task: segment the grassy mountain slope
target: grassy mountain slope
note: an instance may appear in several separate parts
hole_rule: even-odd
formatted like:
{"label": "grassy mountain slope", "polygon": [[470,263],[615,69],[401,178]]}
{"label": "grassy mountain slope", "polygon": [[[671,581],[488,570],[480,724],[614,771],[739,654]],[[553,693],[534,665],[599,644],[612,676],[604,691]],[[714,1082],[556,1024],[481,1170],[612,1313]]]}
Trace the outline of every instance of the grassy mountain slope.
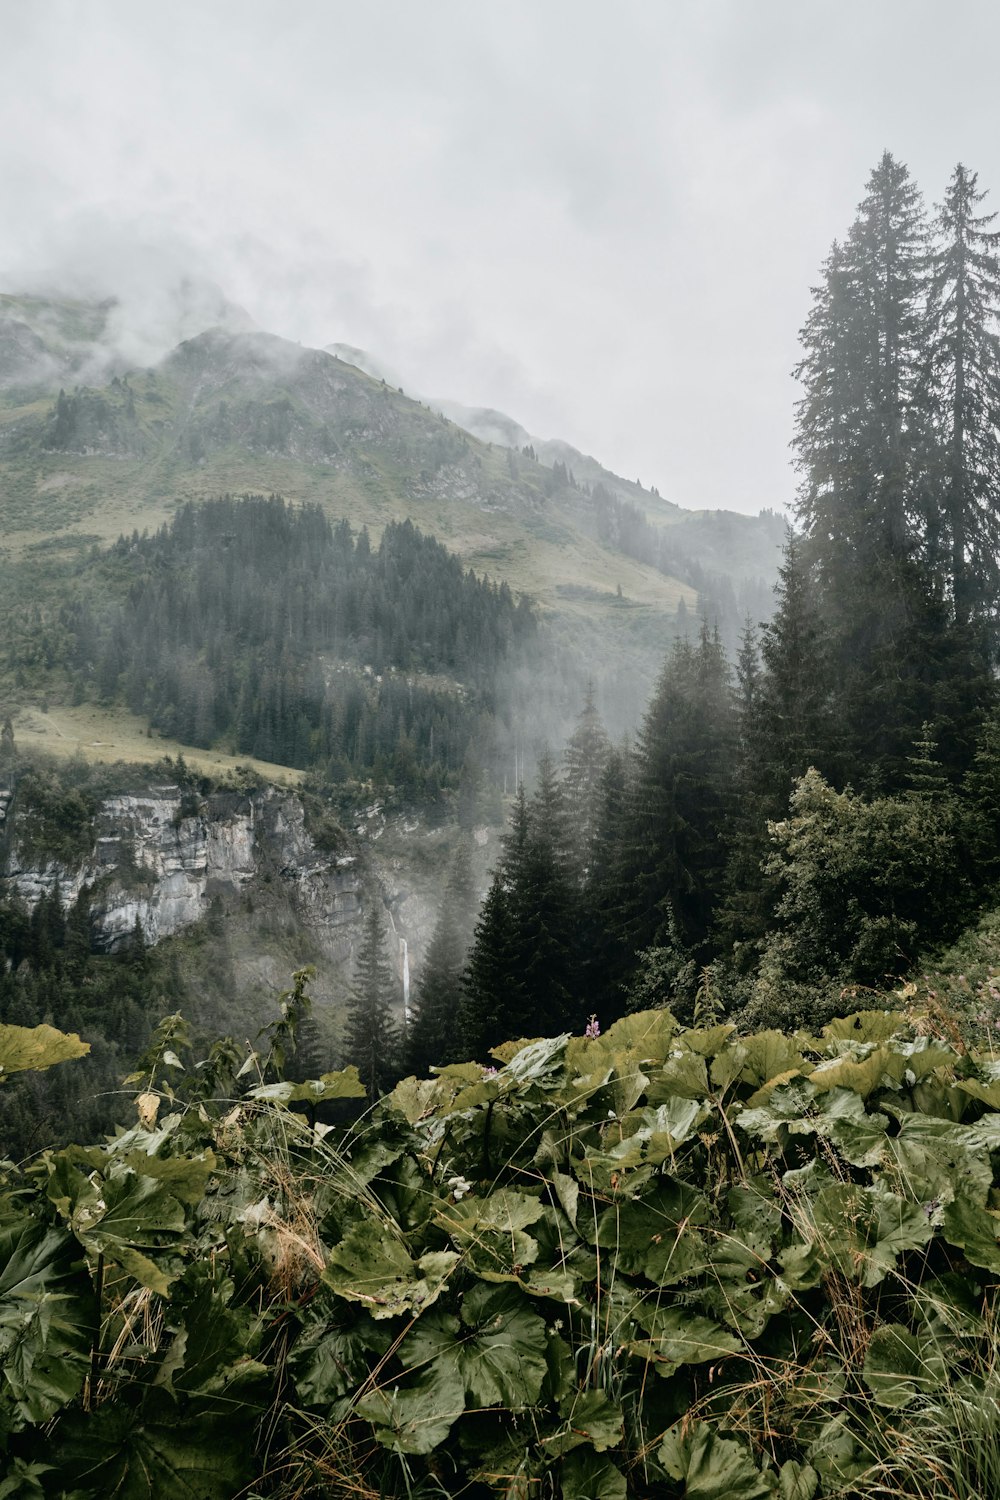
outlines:
{"label": "grassy mountain slope", "polygon": [[[266,490],[321,503],[328,512],[374,528],[408,516],[456,549],[468,563],[563,611],[593,611],[623,594],[633,605],[672,615],[681,597],[694,602],[692,589],[605,549],[588,532],[580,494],[567,487],[557,490],[543,466],[482,443],[415,402],[331,356],[263,334],[210,331],[182,344],[154,370],[133,372],[56,397],[56,342],[40,353],[42,382],[8,384],[0,411],[0,480],[6,548],[15,555],[57,533],[103,539],[161,523],[177,502],[227,491]],[[0,379],[24,370],[24,361],[40,344],[24,323],[0,348]]]}

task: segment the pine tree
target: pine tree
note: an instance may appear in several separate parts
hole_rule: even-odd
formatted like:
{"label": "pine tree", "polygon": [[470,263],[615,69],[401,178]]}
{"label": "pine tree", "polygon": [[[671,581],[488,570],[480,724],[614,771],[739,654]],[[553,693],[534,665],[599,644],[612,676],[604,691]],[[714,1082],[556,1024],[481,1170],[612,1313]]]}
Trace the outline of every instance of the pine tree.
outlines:
{"label": "pine tree", "polygon": [[541,1030],[560,1030],[576,1021],[582,1004],[577,993],[577,954],[579,946],[575,892],[579,884],[571,852],[571,835],[565,799],[551,754],[544,752],[539,761],[536,787],[527,810],[526,834],[518,868],[509,868],[510,902],[516,948],[516,966],[527,1004],[519,1022],[520,1035],[535,1035]]}
{"label": "pine tree", "polygon": [[583,967],[580,978],[581,994],[587,996],[590,1007],[607,1021],[618,1017],[624,1009],[624,981],[633,957],[621,920],[622,894],[626,884],[626,818],[631,771],[631,750],[628,745],[612,749],[597,792],[598,813],[591,850],[591,860],[580,900],[581,930],[588,935],[583,950]]}
{"label": "pine tree", "polygon": [[443,895],[442,904],[417,987],[406,1039],[407,1069],[424,1077],[432,1065],[443,1065],[459,1059],[463,1049],[459,1020],[463,1001],[462,977],[468,951],[474,903],[473,874],[469,845],[464,839],[456,848]]}
{"label": "pine tree", "polygon": [[803,481],[798,508],[809,534],[817,539],[820,565],[832,562],[840,577],[848,560],[859,566],[875,557],[901,558],[913,551],[926,421],[914,397],[925,361],[923,304],[927,281],[927,230],[921,197],[905,166],[886,152],[872,173],[846,244],[834,246],[801,337],[804,353],[796,372],[805,392],[797,407],[796,450]]}
{"label": "pine tree", "polygon": [[391,1010],[396,987],[386,950],[385,922],[380,901],[373,896],[364,926],[362,940],[356,961],[352,1000],[349,1007],[344,1061],[355,1064],[373,1102],[381,1095],[394,1072],[397,1034]]}
{"label": "pine tree", "polygon": [[502,869],[498,869],[494,875],[476,925],[474,941],[468,964],[462,978],[462,998],[459,1017],[459,1031],[463,1050],[467,1056],[484,1060],[494,1046],[522,1032],[518,1024],[511,1024],[511,1017],[519,1018],[526,1013],[523,984],[517,969],[514,935],[516,926],[510,908],[510,899]]}
{"label": "pine tree", "polygon": [[937,420],[940,441],[938,470],[943,494],[930,520],[935,547],[947,567],[956,620],[996,616],[999,581],[997,558],[1000,551],[1000,340],[996,331],[1000,310],[1000,233],[987,228],[998,216],[975,213],[987,194],[977,189],[977,175],[957,165],[935,220],[936,241],[928,306],[928,341],[923,393]]}
{"label": "pine tree", "polygon": [[[948,605],[929,559],[936,546],[928,521],[934,472],[931,412],[926,398],[928,239],[920,196],[905,167],[886,153],[869,179],[868,190],[846,243],[832,253],[802,336],[804,355],[796,371],[804,387],[797,411],[795,444],[800,472],[799,516],[804,524],[803,556],[812,581],[813,602],[828,653],[832,705],[844,749],[843,777],[889,788],[905,785],[908,748],[925,719],[944,727],[953,721],[955,742],[963,740],[976,671],[968,640],[948,634]],[[957,745],[948,745],[945,759],[954,760]]]}
{"label": "pine tree", "polygon": [[678,641],[667,660],[638,736],[626,811],[622,856],[622,889],[619,916],[625,938],[634,953],[657,945],[666,930],[668,903],[682,943],[694,951],[707,940],[722,884],[725,852],[722,836],[731,794],[733,714],[728,665],[718,638],[703,624],[698,644]]}
{"label": "pine tree", "polygon": [[813,764],[828,774],[835,770],[837,730],[833,709],[834,693],[833,670],[823,620],[817,604],[818,587],[817,568],[809,564],[806,548],[790,529],[776,589],[777,609],[760,636],[762,669],[759,681],[746,687],[753,692],[753,711],[741,716],[742,766],[757,806],[756,818],[764,838],[766,819],[783,815],[794,782]]}
{"label": "pine tree", "polygon": [[581,878],[585,881],[592,862],[600,810],[600,784],[611,753],[611,745],[594,700],[593,681],[588,681],[583,709],[565,749],[563,781],[566,810],[572,837],[573,851],[580,870]]}

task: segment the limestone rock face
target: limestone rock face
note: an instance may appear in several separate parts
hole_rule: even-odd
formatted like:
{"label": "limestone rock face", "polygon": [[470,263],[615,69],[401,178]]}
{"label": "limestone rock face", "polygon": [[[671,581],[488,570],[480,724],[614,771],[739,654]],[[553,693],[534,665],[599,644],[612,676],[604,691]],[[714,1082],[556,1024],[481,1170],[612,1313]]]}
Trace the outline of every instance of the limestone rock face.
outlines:
{"label": "limestone rock face", "polygon": [[165,784],[140,793],[108,797],[99,806],[95,820],[96,838],[90,855],[71,865],[25,853],[19,845],[16,823],[9,839],[4,883],[16,889],[30,907],[59,884],[64,905],[71,905],[85,885],[92,889],[91,910],[96,943],[111,952],[128,940],[138,923],[147,944],[153,944],[204,918],[214,897],[230,898],[257,886],[277,886],[330,957],[345,959],[351,950],[361,904],[361,874],[356,854],[321,852],[307,833],[302,805],[293,794],[271,788],[246,794],[223,792],[200,798]]}

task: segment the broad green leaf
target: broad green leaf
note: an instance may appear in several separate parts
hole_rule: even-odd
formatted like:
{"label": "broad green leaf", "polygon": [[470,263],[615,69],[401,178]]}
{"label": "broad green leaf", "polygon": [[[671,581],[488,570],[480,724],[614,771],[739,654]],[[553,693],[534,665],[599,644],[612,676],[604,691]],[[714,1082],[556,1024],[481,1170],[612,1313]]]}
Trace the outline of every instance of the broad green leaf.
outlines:
{"label": "broad green leaf", "polygon": [[461,1319],[471,1334],[463,1344],[463,1373],[470,1398],[483,1406],[504,1405],[514,1409],[532,1404],[537,1400],[547,1372],[547,1344],[545,1323],[513,1288],[476,1285],[467,1292],[462,1302]]}
{"label": "broad green leaf", "polygon": [[29,1070],[44,1070],[59,1063],[83,1056],[90,1051],[90,1044],[84,1042],[75,1034],[66,1034],[46,1024],[30,1028],[8,1024],[0,1024],[0,1080],[14,1073]]}
{"label": "broad green leaf", "polygon": [[887,1139],[886,1151],[899,1176],[902,1187],[912,1199],[922,1202],[949,1202],[958,1193],[980,1200],[984,1199],[994,1180],[988,1147],[984,1152],[981,1136],[972,1128],[941,1119],[915,1114],[906,1114],[901,1117],[898,1135]]}
{"label": "broad green leaf", "polygon": [[781,1500],[813,1500],[819,1485],[819,1474],[810,1464],[802,1464],[794,1460],[789,1460],[782,1465],[778,1475],[778,1495]]}
{"label": "broad green leaf", "polygon": [[565,1425],[561,1431],[546,1441],[546,1449],[555,1454],[564,1454],[586,1443],[598,1453],[620,1446],[624,1437],[624,1421],[621,1408],[601,1389],[582,1391],[572,1391],[561,1400],[559,1407]]}
{"label": "broad green leaf", "polygon": [[[592,1448],[580,1447],[567,1454],[559,1468],[563,1500],[626,1500],[627,1493],[626,1479],[612,1459],[595,1452]],[[528,1500],[528,1491],[524,1500]]]}
{"label": "broad green leaf", "polygon": [[44,1485],[44,1476],[54,1472],[54,1466],[46,1463],[28,1463],[19,1458],[12,1458],[8,1455],[7,1460],[9,1467],[6,1477],[0,1480],[0,1500],[46,1500],[46,1493]]}
{"label": "broad green leaf", "polygon": [[0,1224],[0,1379],[22,1421],[38,1423],[48,1420],[79,1393],[86,1376],[97,1327],[97,1305],[89,1277],[81,1267],[79,1249],[74,1239],[65,1231],[19,1215]]}
{"label": "broad green leaf", "polygon": [[402,1080],[381,1102],[383,1108],[392,1109],[403,1115],[407,1122],[412,1124],[431,1115],[454,1098],[454,1090],[448,1087],[440,1078],[426,1079],[409,1077]]}
{"label": "broad green leaf", "polygon": [[654,1010],[630,1014],[618,1020],[596,1040],[573,1038],[569,1045],[568,1058],[571,1069],[582,1074],[592,1073],[603,1067],[613,1066],[616,1057],[621,1060],[628,1058],[635,1064],[648,1064],[654,1067],[660,1066],[669,1054],[679,1028],[676,1019],[669,1010]]}
{"label": "broad green leaf", "polygon": [[933,1238],[934,1228],[931,1218],[924,1206],[910,1202],[896,1194],[883,1189],[880,1182],[877,1187],[868,1190],[877,1207],[874,1244],[869,1249],[869,1263],[862,1281],[867,1286],[874,1286],[889,1272],[895,1269],[899,1256],[910,1251],[923,1249]]}
{"label": "broad green leaf", "polygon": [[659,1460],[673,1479],[684,1483],[686,1500],[770,1500],[774,1492],[769,1481],[758,1469],[748,1449],[738,1441],[717,1436],[706,1422],[695,1421],[689,1425],[678,1424],[665,1434],[658,1453]]}
{"label": "broad green leaf", "polygon": [[948,1377],[948,1364],[932,1340],[920,1341],[899,1324],[889,1323],[876,1329],[869,1344],[864,1365],[863,1376],[878,1405],[892,1409],[903,1407],[919,1396],[932,1394],[946,1384]]}
{"label": "broad green leaf", "polygon": [[647,1096],[648,1103],[654,1106],[668,1101],[675,1096],[692,1100],[703,1101],[710,1091],[705,1057],[690,1051],[678,1051],[666,1058],[661,1069],[652,1070]]}
{"label": "broad green leaf", "polygon": [[435,1221],[463,1250],[466,1264],[479,1276],[491,1280],[516,1278],[527,1267],[534,1264],[538,1254],[537,1241],[523,1231],[544,1216],[545,1208],[540,1199],[511,1189],[500,1189],[485,1197],[464,1197],[457,1203],[444,1205],[435,1216]]}
{"label": "broad green leaf", "polygon": [[194,1154],[162,1158],[140,1151],[132,1151],[123,1158],[123,1165],[135,1173],[161,1183],[176,1200],[193,1208],[203,1199],[206,1187],[217,1167],[217,1159],[210,1149]]}
{"label": "broad green leaf", "polygon": [[705,1263],[705,1252],[695,1228],[708,1224],[711,1216],[710,1205],[704,1195],[674,1177],[665,1181],[656,1191],[637,1201],[624,1201],[605,1210],[598,1222],[596,1236],[597,1247],[605,1258],[616,1256],[619,1268],[632,1274],[642,1272],[653,1280],[667,1284],[683,1279]]}
{"label": "broad green leaf", "polygon": [[228,1412],[225,1416],[205,1415],[194,1408],[179,1408],[167,1392],[149,1387],[139,1409],[126,1400],[110,1401],[91,1412],[76,1412],[60,1421],[54,1436],[54,1450],[58,1454],[60,1481],[66,1492],[110,1500],[233,1500],[251,1477],[251,1449],[245,1430]]}
{"label": "broad green leaf", "polygon": [[550,1181],[560,1206],[572,1225],[576,1228],[580,1188],[575,1179],[555,1168],[550,1175]]}
{"label": "broad green leaf", "polygon": [[710,1319],[693,1313],[684,1306],[643,1303],[637,1310],[638,1321],[648,1332],[648,1337],[630,1340],[628,1346],[633,1353],[652,1362],[658,1373],[665,1376],[671,1374],[683,1364],[697,1364],[719,1360],[743,1350],[744,1341]]}
{"label": "broad green leaf", "polygon": [[847,1415],[839,1413],[823,1425],[807,1452],[807,1459],[818,1473],[826,1491],[836,1494],[863,1475],[871,1466],[871,1459],[850,1428]]}
{"label": "broad green leaf", "polygon": [[621,1408],[603,1391],[577,1391],[573,1389],[559,1401],[559,1415],[562,1419],[562,1427],[543,1442],[548,1455],[568,1454],[572,1449],[587,1446],[602,1455],[610,1448],[619,1448],[625,1435],[625,1426]]}
{"label": "broad green leaf", "polygon": [[356,1066],[350,1065],[345,1069],[326,1073],[319,1078],[299,1083],[284,1081],[258,1087],[250,1092],[250,1097],[259,1101],[287,1104],[300,1102],[315,1103],[347,1098],[363,1098],[367,1092],[360,1078]]}
{"label": "broad green leaf", "polygon": [[780,1074],[790,1074],[803,1068],[811,1068],[812,1064],[807,1064],[794,1039],[777,1030],[767,1030],[741,1039],[742,1066],[742,1081],[759,1090]]}
{"label": "broad green leaf", "polygon": [[330,1407],[334,1402],[357,1393],[368,1378],[371,1367],[377,1366],[393,1341],[391,1331],[377,1323],[365,1312],[352,1309],[345,1326],[333,1325],[320,1318],[306,1325],[294,1342],[289,1358],[289,1366],[299,1401],[310,1408]]}
{"label": "broad green leaf", "polygon": [[356,1413],[373,1424],[376,1438],[384,1446],[406,1454],[427,1454],[444,1442],[454,1422],[465,1409],[464,1380],[452,1362],[439,1361],[424,1367],[412,1381],[404,1385],[384,1385],[363,1395],[354,1408]]}
{"label": "broad green leaf", "polygon": [[880,1043],[890,1040],[906,1026],[906,1018],[903,1012],[896,1011],[867,1010],[854,1013],[846,1017],[835,1019],[822,1029],[822,1037],[828,1041],[855,1041],[863,1043]]}
{"label": "broad green leaf", "polygon": [[546,1324],[514,1288],[477,1284],[463,1298],[461,1320],[436,1308],[422,1316],[400,1346],[399,1356],[404,1365],[414,1368],[450,1366],[460,1375],[469,1401],[479,1407],[503,1406],[516,1411],[536,1403],[548,1371]]}
{"label": "broad green leaf", "polygon": [[708,1059],[716,1057],[736,1034],[736,1027],[731,1023],[721,1023],[711,1027],[685,1029],[678,1035],[677,1044],[682,1050],[689,1051]]}
{"label": "broad green leaf", "polygon": [[506,1066],[519,1052],[530,1046],[534,1046],[546,1039],[536,1037],[534,1038],[522,1038],[509,1040],[500,1044],[494,1048],[490,1049],[490,1056],[502,1066]]}
{"label": "broad green leaf", "polygon": [[898,1085],[902,1082],[907,1066],[906,1059],[894,1048],[878,1047],[862,1059],[839,1057],[820,1063],[810,1074],[810,1082],[817,1091],[824,1091],[834,1087],[846,1088],[865,1098],[877,1088]]}
{"label": "broad green leaf", "polygon": [[378,1321],[407,1311],[417,1313],[436,1302],[459,1258],[454,1252],[431,1252],[414,1261],[405,1247],[388,1229],[371,1219],[357,1225],[332,1251],[322,1278],[341,1298],[361,1303]]}
{"label": "broad green leaf", "polygon": [[963,1250],[967,1259],[975,1265],[1000,1274],[1000,1217],[962,1195],[945,1206],[941,1218],[941,1232],[947,1242]]}

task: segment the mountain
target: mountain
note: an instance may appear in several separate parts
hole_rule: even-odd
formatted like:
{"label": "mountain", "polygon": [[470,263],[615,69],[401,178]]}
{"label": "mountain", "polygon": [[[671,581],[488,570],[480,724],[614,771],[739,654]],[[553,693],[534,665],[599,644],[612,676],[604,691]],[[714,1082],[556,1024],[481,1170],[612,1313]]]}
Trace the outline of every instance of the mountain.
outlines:
{"label": "mountain", "polygon": [[[774,579],[787,524],[778,513],[766,509],[754,517],[724,509],[690,510],[635,481],[625,479],[566,441],[534,435],[514,418],[494,408],[473,407],[451,399],[424,397],[429,408],[484,443],[533,453],[545,468],[563,467],[577,482],[593,491],[598,486],[619,500],[637,508],[649,525],[659,528],[671,528],[672,545],[711,572],[739,581],[762,580],[770,587]],[[326,350],[377,379],[401,388],[401,377],[366,351],[347,344],[331,344]]]}
{"label": "mountain", "polygon": [[744,613],[766,613],[784,529],[778,517],[690,511],[614,474],[566,444],[536,440],[502,415],[450,408],[461,421],[399,390],[362,351],[340,346],[341,354],[305,347],[252,327],[242,310],[200,291],[181,307],[182,320],[215,311],[223,322],[181,341],[150,366],[127,365],[118,304],[7,296],[0,300],[0,513],[3,523],[2,580],[10,596],[33,601],[45,581],[45,558],[81,556],[95,544],[161,526],[185,503],[228,493],[277,493],[294,502],[318,503],[331,518],[369,527],[376,539],[389,522],[407,519],[457,553],[464,564],[533,600],[549,629],[553,682],[562,682],[563,713],[576,712],[576,691],[589,673],[614,729],[634,723],[667,647],[700,603],[731,643]]}

